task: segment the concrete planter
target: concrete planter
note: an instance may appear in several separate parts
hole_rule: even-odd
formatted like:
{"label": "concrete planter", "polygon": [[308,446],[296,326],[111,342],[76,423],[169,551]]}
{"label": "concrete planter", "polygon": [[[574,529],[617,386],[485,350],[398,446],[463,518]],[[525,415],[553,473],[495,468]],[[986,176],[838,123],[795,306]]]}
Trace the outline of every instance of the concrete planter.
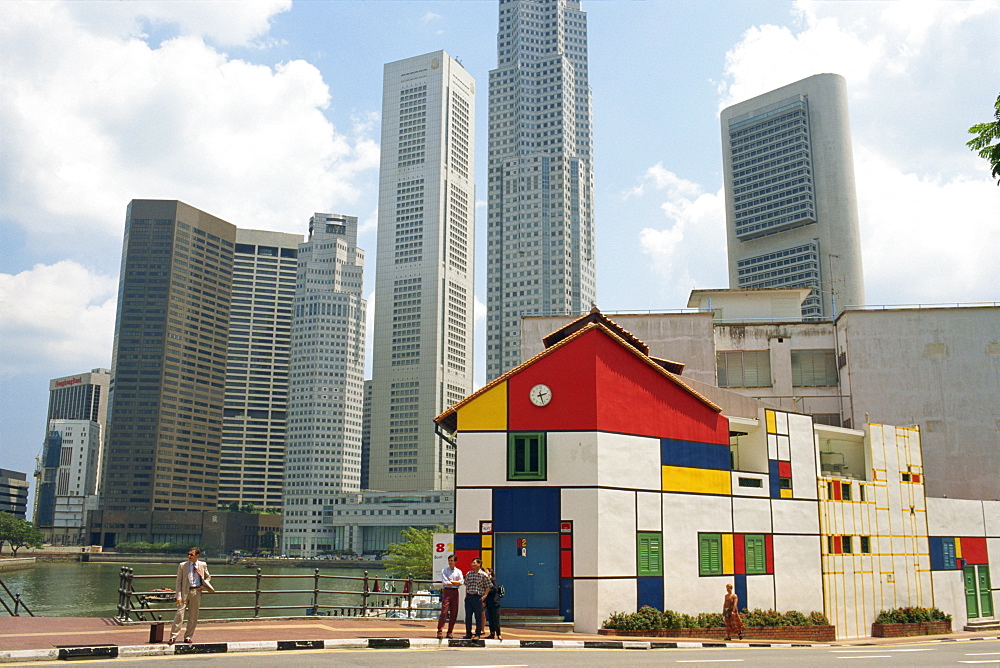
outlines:
{"label": "concrete planter", "polygon": [[[836,640],[836,629],[832,624],[823,626],[775,626],[761,627],[745,626],[743,632],[743,640],[788,640],[818,642],[830,642]],[[726,634],[725,627],[713,627],[709,628],[697,628],[623,631],[611,629],[601,629],[597,632],[601,635],[629,637],[686,638],[724,639]]]}
{"label": "concrete planter", "polygon": [[872,623],[871,637],[902,637],[926,635],[941,635],[951,633],[951,621],[936,621],[934,622],[896,623]]}

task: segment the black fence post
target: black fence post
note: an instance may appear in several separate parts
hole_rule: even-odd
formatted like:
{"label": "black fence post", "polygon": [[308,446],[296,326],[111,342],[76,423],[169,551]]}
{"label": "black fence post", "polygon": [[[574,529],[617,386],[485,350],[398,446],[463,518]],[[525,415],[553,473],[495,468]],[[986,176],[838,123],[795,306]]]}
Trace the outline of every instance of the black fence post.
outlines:
{"label": "black fence post", "polygon": [[319,601],[319,589],[320,569],[315,567],[314,572],[314,584],[312,604],[312,615],[319,615],[318,599]]}
{"label": "black fence post", "polygon": [[367,601],[369,594],[368,571],[364,570],[364,575],[362,597],[362,616],[365,617],[367,616]]}
{"label": "black fence post", "polygon": [[261,581],[262,577],[261,572],[261,568],[257,567],[256,572],[255,601],[254,616],[255,618],[259,617],[260,608],[261,586]]}
{"label": "black fence post", "polygon": [[412,600],[414,588],[413,585],[413,577],[412,573],[408,573],[407,577],[407,581],[405,590],[407,595],[407,615],[409,618],[412,614]]}

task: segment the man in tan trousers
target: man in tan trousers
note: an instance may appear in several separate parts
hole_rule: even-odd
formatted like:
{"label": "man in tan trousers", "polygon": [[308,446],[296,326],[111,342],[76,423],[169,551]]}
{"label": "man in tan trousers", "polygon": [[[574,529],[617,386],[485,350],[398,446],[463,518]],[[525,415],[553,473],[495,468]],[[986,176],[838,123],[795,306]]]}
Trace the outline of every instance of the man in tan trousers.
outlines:
{"label": "man in tan trousers", "polygon": [[201,604],[202,591],[213,592],[206,563],[199,560],[201,548],[193,547],[188,550],[187,561],[179,563],[175,587],[177,608],[174,619],[168,644],[173,644],[177,641],[181,627],[184,623],[185,611],[187,612],[187,623],[184,636],[184,642],[191,643],[198,620]]}

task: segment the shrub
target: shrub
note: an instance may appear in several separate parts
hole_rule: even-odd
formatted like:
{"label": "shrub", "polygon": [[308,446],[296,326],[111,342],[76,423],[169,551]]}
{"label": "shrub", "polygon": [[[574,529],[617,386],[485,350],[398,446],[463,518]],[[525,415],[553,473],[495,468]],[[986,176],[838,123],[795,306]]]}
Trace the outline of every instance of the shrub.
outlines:
{"label": "shrub", "polygon": [[808,624],[815,626],[827,626],[831,624],[828,619],[823,612],[816,611],[811,611],[808,617]]}
{"label": "shrub", "polygon": [[875,620],[876,623],[914,623],[940,621],[951,621],[952,617],[936,608],[924,608],[907,606],[903,607],[880,611]]}
{"label": "shrub", "polygon": [[[661,611],[649,606],[645,606],[634,613],[614,612],[602,624],[601,628],[628,631],[693,628],[718,628],[725,626],[721,613],[701,613],[694,615],[667,610]],[[779,612],[774,610],[764,610],[756,609],[749,611],[745,609],[742,614],[745,626],[791,626],[830,625],[824,613],[813,611],[808,616],[798,611]]]}

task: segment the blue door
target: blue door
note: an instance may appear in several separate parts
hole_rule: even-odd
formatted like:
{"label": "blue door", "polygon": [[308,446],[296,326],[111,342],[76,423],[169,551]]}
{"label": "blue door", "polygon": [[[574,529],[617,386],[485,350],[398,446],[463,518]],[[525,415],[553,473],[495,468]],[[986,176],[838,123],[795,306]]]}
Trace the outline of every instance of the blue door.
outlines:
{"label": "blue door", "polygon": [[505,587],[505,595],[502,603],[505,608],[559,609],[559,533],[521,533],[496,533],[493,538],[494,550],[493,559],[498,580]]}

